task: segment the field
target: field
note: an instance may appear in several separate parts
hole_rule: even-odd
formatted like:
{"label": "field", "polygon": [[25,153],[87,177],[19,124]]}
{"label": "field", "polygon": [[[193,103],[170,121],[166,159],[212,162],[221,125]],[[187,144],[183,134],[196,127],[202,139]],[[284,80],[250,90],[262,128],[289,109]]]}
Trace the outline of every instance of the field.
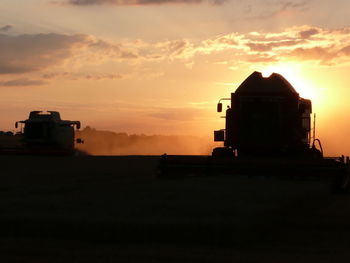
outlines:
{"label": "field", "polygon": [[153,156],[123,156],[105,157],[99,156],[61,157],[0,156],[0,205],[1,209],[0,224],[0,257],[3,262],[191,262],[347,262],[350,255],[350,195],[336,195],[331,193],[329,182],[321,180],[301,180],[294,178],[281,179],[260,177],[231,176],[227,175],[180,178],[155,178],[154,173],[159,157]]}

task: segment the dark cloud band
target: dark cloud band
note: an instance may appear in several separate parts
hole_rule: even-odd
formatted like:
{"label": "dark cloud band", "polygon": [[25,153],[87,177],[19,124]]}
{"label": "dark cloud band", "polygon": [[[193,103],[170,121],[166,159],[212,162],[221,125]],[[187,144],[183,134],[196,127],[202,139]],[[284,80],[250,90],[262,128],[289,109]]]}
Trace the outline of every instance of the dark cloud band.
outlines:
{"label": "dark cloud band", "polygon": [[25,86],[38,86],[47,84],[48,83],[42,80],[37,79],[19,78],[20,79],[15,79],[4,81],[0,81],[0,86],[8,87]]}
{"label": "dark cloud band", "polygon": [[87,42],[87,36],[81,35],[67,35],[55,34],[39,34],[31,35],[27,34],[12,36],[4,34],[0,34],[0,74],[13,74],[37,71],[62,62],[71,56],[73,47],[77,45],[81,45]]}

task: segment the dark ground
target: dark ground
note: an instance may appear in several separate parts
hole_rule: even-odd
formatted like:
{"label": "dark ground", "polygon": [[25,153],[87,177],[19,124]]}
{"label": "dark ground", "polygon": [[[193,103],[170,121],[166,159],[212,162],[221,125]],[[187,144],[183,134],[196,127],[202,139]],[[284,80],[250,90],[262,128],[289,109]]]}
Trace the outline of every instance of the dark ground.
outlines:
{"label": "dark ground", "polygon": [[350,195],[336,195],[331,193],[329,183],[325,181],[311,180],[234,177],[230,176],[218,176],[160,179],[152,176],[159,157],[140,157],[136,156],[116,157],[50,157],[0,156],[0,262],[209,262],[348,262],[350,258]]}

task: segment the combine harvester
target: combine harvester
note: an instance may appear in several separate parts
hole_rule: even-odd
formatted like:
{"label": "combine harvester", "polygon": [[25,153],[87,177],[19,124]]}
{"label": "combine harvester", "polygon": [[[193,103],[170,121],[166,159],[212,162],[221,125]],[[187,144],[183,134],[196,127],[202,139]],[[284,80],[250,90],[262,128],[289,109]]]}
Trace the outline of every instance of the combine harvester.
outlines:
{"label": "combine harvester", "polygon": [[213,149],[212,156],[177,156],[163,155],[159,163],[158,176],[173,176],[210,174],[214,175],[223,174],[257,176],[299,177],[306,178],[314,177],[330,179],[337,190],[347,190],[349,186],[349,157],[324,157],[321,143],[319,139],[315,138],[315,126],[311,137],[311,122],[312,104],[310,100],[302,98],[285,78],[278,74],[274,73],[268,78],[264,78],[260,72],[254,72],[237,88],[236,92],[232,93],[230,98],[224,98],[219,101],[217,111],[222,112],[222,101],[227,99],[231,102],[226,111],[225,122],[225,129],[214,131],[214,141],[224,141],[224,146]]}
{"label": "combine harvester", "polygon": [[21,132],[8,137],[8,141],[17,142],[10,145],[0,147],[0,154],[5,155],[72,155],[76,153],[74,146],[75,142],[82,143],[80,139],[75,140],[74,131],[74,126],[78,129],[80,129],[80,122],[78,121],[61,120],[60,113],[55,111],[41,112],[43,111],[31,111],[27,120],[16,122],[15,126],[17,129],[20,124]]}

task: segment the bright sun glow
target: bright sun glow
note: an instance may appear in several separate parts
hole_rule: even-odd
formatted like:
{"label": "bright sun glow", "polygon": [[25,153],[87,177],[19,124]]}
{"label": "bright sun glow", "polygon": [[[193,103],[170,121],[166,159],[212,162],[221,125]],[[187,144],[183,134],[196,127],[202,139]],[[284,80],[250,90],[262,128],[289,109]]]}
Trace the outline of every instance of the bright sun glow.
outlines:
{"label": "bright sun glow", "polygon": [[311,81],[306,78],[302,75],[302,71],[300,66],[296,64],[289,63],[287,64],[277,65],[261,69],[261,71],[264,77],[268,77],[269,76],[273,73],[277,73],[281,74],[284,78],[288,80],[295,89],[300,95],[302,97],[307,99],[316,100],[318,99],[317,96],[315,89]]}

